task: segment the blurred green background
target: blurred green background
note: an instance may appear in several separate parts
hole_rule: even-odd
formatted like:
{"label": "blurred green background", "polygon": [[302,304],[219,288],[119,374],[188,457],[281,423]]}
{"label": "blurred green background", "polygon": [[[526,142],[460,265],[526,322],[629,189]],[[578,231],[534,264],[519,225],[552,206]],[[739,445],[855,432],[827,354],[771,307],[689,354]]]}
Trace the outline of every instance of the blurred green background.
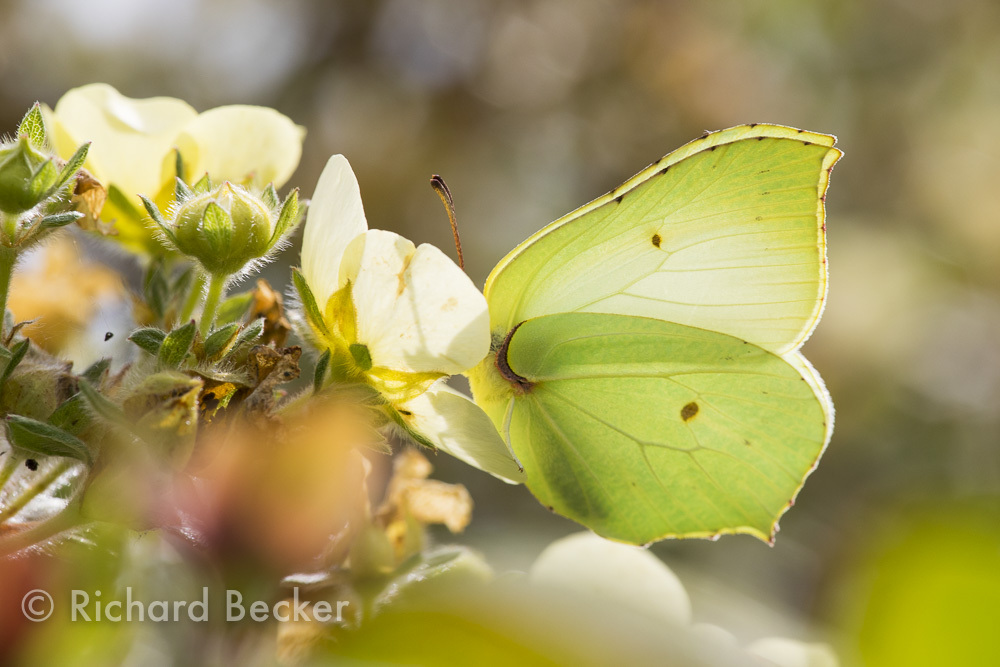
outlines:
{"label": "blurred green background", "polygon": [[[426,180],[442,173],[455,196],[468,272],[480,284],[503,254],[542,225],[618,184],[641,168],[704,131],[750,122],[779,123],[837,135],[846,155],[834,172],[828,201],[831,290],[825,317],[804,351],[825,378],[838,410],[834,440],[770,548],[748,537],[662,543],[653,548],[678,572],[692,594],[696,620],[719,623],[744,640],[775,634],[832,641],[845,664],[1000,664],[1000,454],[1000,5],[994,0],[899,0],[674,2],[577,0],[360,0],[342,3],[318,0],[88,0],[3,0],[0,4],[0,127],[11,129],[35,99],[54,105],[65,89],[102,80],[132,97],[175,95],[202,109],[238,102],[275,107],[308,129],[303,160],[292,183],[309,195],[329,154],[344,153],[357,171],[370,224],[448,249],[452,240],[444,212]],[[445,457],[434,457],[440,479],[465,482],[477,503],[474,521],[459,541],[478,547],[499,570],[525,568],[548,542],[577,528],[541,508],[524,488],[509,487]],[[264,273],[275,286],[285,286],[295,250]]]}

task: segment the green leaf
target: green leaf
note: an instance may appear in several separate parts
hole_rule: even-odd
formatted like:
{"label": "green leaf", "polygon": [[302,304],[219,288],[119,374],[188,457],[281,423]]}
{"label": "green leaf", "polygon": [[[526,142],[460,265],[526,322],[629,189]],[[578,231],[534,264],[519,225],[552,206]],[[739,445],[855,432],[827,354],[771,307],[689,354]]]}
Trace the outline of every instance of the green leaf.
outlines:
{"label": "green leaf", "polygon": [[147,303],[157,318],[162,319],[167,309],[171,291],[165,274],[165,270],[162,263],[156,262],[150,269],[147,275],[147,279],[144,289],[144,295]]}
{"label": "green leaf", "polygon": [[0,386],[5,382],[23,359],[28,350],[30,343],[29,339],[25,338],[13,345],[9,351],[10,357],[6,364],[0,377]]}
{"label": "green leaf", "polygon": [[364,371],[369,371],[372,367],[372,361],[369,349],[364,344],[354,343],[349,346],[350,353],[360,369]]}
{"label": "green leaf", "polygon": [[91,418],[87,408],[87,403],[82,394],[78,393],[62,403],[52,414],[47,421],[54,426],[77,436],[91,423]]}
{"label": "green leaf", "polygon": [[403,430],[410,439],[419,444],[430,449],[439,449],[436,443],[427,438],[427,437],[413,428],[393,406],[386,404],[383,408],[384,413],[398,426]]}
{"label": "green leaf", "polygon": [[214,202],[210,202],[204,211],[202,225],[202,232],[212,250],[217,253],[227,253],[232,240],[234,223],[229,213]]}
{"label": "green leaf", "polygon": [[197,329],[193,321],[172,331],[166,336],[159,350],[158,358],[161,365],[168,368],[178,368],[184,360],[193,342]]}
{"label": "green leaf", "polygon": [[246,292],[234,295],[222,302],[217,311],[215,320],[217,324],[222,325],[228,324],[242,319],[247,313],[254,298],[254,292]]}
{"label": "green leaf", "polygon": [[262,192],[261,197],[268,207],[273,210],[278,208],[280,200],[272,182],[268,183]]}
{"label": "green leaf", "polygon": [[244,346],[254,342],[262,335],[264,326],[264,318],[257,318],[250,323],[242,330],[233,343],[228,354],[231,354]]}
{"label": "green leaf", "polygon": [[103,358],[89,366],[80,376],[93,384],[99,385],[101,379],[109,369],[112,360],[109,358]]}
{"label": "green leaf", "polygon": [[176,179],[186,186],[186,179],[183,159],[180,150],[175,150],[175,175]]}
{"label": "green leaf", "polygon": [[47,197],[56,186],[56,180],[59,174],[58,170],[53,161],[50,159],[41,164],[35,171],[32,176],[29,186],[32,197],[39,201]]}
{"label": "green leaf", "polygon": [[169,225],[156,205],[144,195],[139,195],[147,212],[162,233],[176,246],[177,244],[177,239]]}
{"label": "green leaf", "polygon": [[37,148],[44,148],[46,141],[46,134],[43,116],[41,112],[40,105],[36,102],[23,118],[20,123],[17,130],[17,136],[26,136],[31,144]]}
{"label": "green leaf", "polygon": [[81,145],[70,158],[63,167],[58,176],[55,183],[50,189],[47,196],[52,194],[56,190],[66,184],[82,167],[86,160],[87,155],[89,151],[90,142]]}
{"label": "green leaf", "polygon": [[293,267],[292,271],[293,283],[299,295],[306,316],[310,323],[325,336],[330,337],[331,333],[327,327],[315,298],[304,277],[299,269]]}
{"label": "green leaf", "polygon": [[331,352],[329,348],[327,348],[318,359],[315,369],[314,376],[314,386],[313,384],[314,393],[319,393],[323,388],[331,356]]}
{"label": "green leaf", "polygon": [[128,216],[138,219],[142,219],[142,210],[134,203],[134,199],[119,188],[113,184],[107,186],[108,201]]}
{"label": "green leaf", "polygon": [[214,331],[206,340],[204,346],[206,358],[213,359],[230,347],[230,344],[234,342],[240,329],[239,323],[230,323]]}
{"label": "green leaf", "polygon": [[133,332],[127,339],[132,342],[151,355],[156,356],[159,354],[162,345],[167,336],[166,332],[156,328],[149,327],[139,329]]}
{"label": "green leaf", "polygon": [[107,421],[117,424],[127,424],[125,415],[119,407],[100,393],[90,383],[82,378],[79,382],[80,395],[82,395],[89,407],[99,416]]}
{"label": "green leaf", "polygon": [[192,189],[195,194],[207,194],[212,188],[212,184],[208,174],[206,172],[194,185]]}
{"label": "green leaf", "polygon": [[92,456],[86,444],[74,435],[56,426],[18,415],[7,415],[8,434],[13,444],[20,449],[29,452],[49,456],[59,456],[77,459],[88,463],[92,462]]}
{"label": "green leaf", "polygon": [[72,223],[85,216],[83,213],[74,211],[67,212],[46,216],[40,220],[40,227],[43,229],[55,229]]}
{"label": "green leaf", "polygon": [[283,205],[271,239],[271,244],[275,243],[280,239],[297,224],[299,220],[298,189],[294,189],[286,199]]}
{"label": "green leaf", "polygon": [[192,197],[194,193],[190,187],[179,177],[174,180],[176,181],[175,188],[175,198],[178,203],[183,202]]}

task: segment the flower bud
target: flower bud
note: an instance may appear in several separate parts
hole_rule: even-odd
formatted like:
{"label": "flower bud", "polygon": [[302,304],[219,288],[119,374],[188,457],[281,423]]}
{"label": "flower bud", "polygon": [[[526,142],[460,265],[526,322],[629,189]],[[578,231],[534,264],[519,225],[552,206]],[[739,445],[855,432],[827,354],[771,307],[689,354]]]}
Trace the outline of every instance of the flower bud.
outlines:
{"label": "flower bud", "polygon": [[240,271],[247,262],[265,255],[270,248],[270,240],[273,230],[272,213],[261,200],[240,186],[235,186],[227,182],[213,192],[192,198],[178,206],[173,222],[178,248],[182,253],[197,258],[210,274],[231,274]]}
{"label": "flower bud", "polygon": [[33,146],[27,137],[23,136],[11,143],[0,145],[0,211],[9,215],[18,215],[38,205],[42,199],[42,195],[54,185],[58,176],[58,171],[51,163],[51,159]]}
{"label": "flower bud", "polygon": [[79,170],[86,158],[88,144],[81,145],[67,163],[45,152],[45,132],[40,110],[36,104],[27,114],[18,128],[16,141],[0,143],[0,242],[9,248],[24,247],[36,241],[49,231],[79,219],[82,214],[72,211],[70,200],[73,188],[72,178]]}
{"label": "flower bud", "polygon": [[3,389],[0,393],[0,410],[5,414],[15,414],[39,420],[47,420],[57,407],[67,400],[73,394],[70,368],[71,364],[60,361],[30,346],[25,357],[13,368],[8,368],[4,371],[7,376],[3,383]]}
{"label": "flower bud", "polygon": [[241,186],[227,182],[215,188],[202,187],[181,197],[170,218],[165,220],[153,204],[144,197],[147,209],[168,243],[181,253],[197,260],[208,274],[218,276],[236,275],[256,261],[264,259],[291,229],[297,220],[297,194],[293,192],[278,211],[272,190],[260,196]]}

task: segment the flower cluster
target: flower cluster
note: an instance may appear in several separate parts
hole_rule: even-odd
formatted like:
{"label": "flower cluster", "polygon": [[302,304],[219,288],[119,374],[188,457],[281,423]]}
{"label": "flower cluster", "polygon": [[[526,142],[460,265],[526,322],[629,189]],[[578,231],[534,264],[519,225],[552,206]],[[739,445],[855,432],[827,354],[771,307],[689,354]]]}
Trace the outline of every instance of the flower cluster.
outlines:
{"label": "flower cluster", "polygon": [[93,142],[84,166],[108,191],[108,202],[98,217],[119,243],[136,252],[155,255],[162,251],[147,222],[139,195],[144,195],[165,209],[173,201],[176,179],[196,181],[208,173],[215,182],[227,181],[260,189],[270,182],[278,189],[286,183],[299,164],[304,130],[280,113],[268,108],[240,105],[223,106],[199,113],[182,100],[163,97],[137,100],[125,97],[108,84],[91,84],[68,91],[52,109],[43,108],[52,146],[57,154],[67,159],[82,141]]}
{"label": "flower cluster", "polygon": [[[23,520],[34,499],[64,485],[62,510],[41,523],[38,539],[95,520],[131,528],[172,527],[211,539],[212,527],[227,506],[204,496],[226,468],[257,490],[278,484],[266,507],[285,507],[279,525],[300,525],[296,564],[321,556],[336,526],[365,543],[413,532],[409,522],[442,521],[458,531],[468,521],[430,512],[414,513],[410,501],[380,525],[371,508],[339,516],[312,540],[302,522],[290,522],[289,482],[279,471],[286,458],[247,452],[250,433],[265,434],[287,454],[311,442],[306,455],[327,480],[344,476],[320,462],[348,470],[344,488],[362,489],[367,473],[350,451],[384,450],[394,438],[446,452],[511,484],[524,477],[489,418],[466,396],[446,385],[448,377],[474,367],[487,354],[489,343],[487,302],[465,273],[436,247],[414,244],[392,232],[367,229],[357,181],[345,157],[331,157],[305,214],[295,189],[282,200],[277,193],[298,165],[304,133],[289,119],[273,110],[246,106],[219,107],[199,114],[183,101],[167,98],[131,100],[103,83],[70,90],[52,109],[36,105],[26,116],[12,142],[0,146],[0,292],[6,297],[19,253],[44,235],[71,222],[134,253],[146,272],[132,309],[131,360],[101,359],[79,374],[59,359],[73,336],[46,336],[44,321],[26,329],[16,313],[5,318],[0,338],[0,401],[9,449],[0,470],[0,523]],[[253,291],[227,295],[227,290],[281,250],[304,217],[302,269],[293,271],[296,306],[290,310],[263,280]],[[323,495],[301,475],[296,505],[302,518]],[[312,386],[289,392],[307,358],[315,360]],[[288,343],[291,319],[313,356]],[[465,515],[472,505],[463,489],[440,492],[435,498],[462,498]],[[337,415],[332,427],[315,427],[319,415]],[[365,570],[363,549],[352,557],[352,568]],[[201,480],[193,501],[183,480]],[[47,339],[44,351],[24,335]],[[28,538],[22,537],[0,549],[11,550]],[[253,512],[259,525],[268,509]],[[233,460],[257,461],[249,468]]]}

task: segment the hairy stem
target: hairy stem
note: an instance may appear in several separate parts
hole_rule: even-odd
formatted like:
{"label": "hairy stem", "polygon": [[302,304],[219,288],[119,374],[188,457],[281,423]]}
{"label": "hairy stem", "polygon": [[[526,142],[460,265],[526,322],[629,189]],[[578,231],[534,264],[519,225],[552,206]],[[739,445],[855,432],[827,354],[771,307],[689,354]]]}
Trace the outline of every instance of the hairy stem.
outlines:
{"label": "hairy stem", "polygon": [[0,512],[0,525],[25,507],[28,503],[47,489],[61,476],[74,465],[76,461],[65,460],[54,467],[47,473],[35,481],[16,497],[4,508]]}
{"label": "hairy stem", "polygon": [[199,270],[192,283],[190,291],[178,318],[178,325],[182,325],[186,323],[190,320],[195,309],[200,301],[205,285],[205,275]]}
{"label": "hairy stem", "polygon": [[11,248],[0,246],[0,319],[5,315],[11,280],[13,273],[17,257],[17,251]]}
{"label": "hairy stem", "polygon": [[200,322],[199,329],[203,339],[207,337],[215,317],[215,313],[224,292],[226,282],[228,277],[224,275],[213,275],[210,280],[208,292]]}

